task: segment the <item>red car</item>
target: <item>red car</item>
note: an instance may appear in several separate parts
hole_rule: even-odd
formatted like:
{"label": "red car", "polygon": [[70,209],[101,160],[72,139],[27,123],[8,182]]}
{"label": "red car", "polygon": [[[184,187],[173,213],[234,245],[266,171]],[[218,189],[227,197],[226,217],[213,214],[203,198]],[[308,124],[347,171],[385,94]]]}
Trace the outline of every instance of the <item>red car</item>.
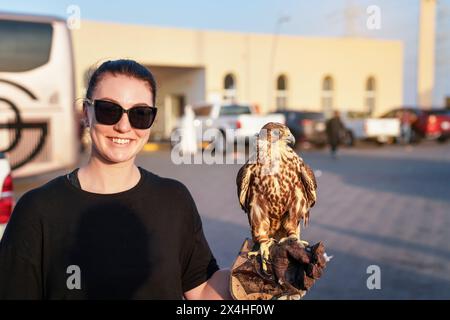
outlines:
{"label": "red car", "polygon": [[424,110],[412,107],[406,107],[402,108],[398,108],[390,111],[381,117],[384,118],[398,118],[401,122],[401,124],[410,124],[412,131],[409,142],[416,142],[422,139],[436,139],[440,142],[444,142],[450,138],[450,110],[446,109],[436,109]]}
{"label": "red car", "polygon": [[443,142],[447,141],[450,137],[450,111],[443,109],[436,109],[434,110],[424,111],[424,116],[419,119],[417,126],[422,129],[426,138],[436,138],[439,142]]}
{"label": "red car", "polygon": [[0,239],[1,239],[5,228],[8,221],[11,215],[13,206],[13,186],[11,172],[9,163],[4,154],[0,152]]}

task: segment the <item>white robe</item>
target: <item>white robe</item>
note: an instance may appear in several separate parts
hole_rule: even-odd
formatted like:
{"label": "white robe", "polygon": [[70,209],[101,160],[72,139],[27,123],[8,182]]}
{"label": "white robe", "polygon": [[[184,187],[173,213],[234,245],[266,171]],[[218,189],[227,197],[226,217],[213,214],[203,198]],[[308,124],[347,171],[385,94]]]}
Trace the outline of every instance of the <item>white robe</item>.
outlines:
{"label": "white robe", "polygon": [[185,109],[185,113],[182,120],[181,131],[181,150],[183,154],[195,154],[197,151],[197,145],[196,132],[194,124],[195,115],[193,111],[191,106],[187,105]]}

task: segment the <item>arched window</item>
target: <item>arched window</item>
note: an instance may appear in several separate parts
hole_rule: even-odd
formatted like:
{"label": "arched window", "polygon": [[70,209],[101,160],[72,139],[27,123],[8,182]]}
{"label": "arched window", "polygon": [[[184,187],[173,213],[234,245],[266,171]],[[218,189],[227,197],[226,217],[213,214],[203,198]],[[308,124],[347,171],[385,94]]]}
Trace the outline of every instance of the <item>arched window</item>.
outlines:
{"label": "arched window", "polygon": [[277,77],[276,92],[276,106],[277,110],[282,110],[287,108],[287,104],[288,82],[287,78],[285,75],[281,75]]}
{"label": "arched window", "polygon": [[224,100],[229,100],[231,101],[236,100],[236,85],[235,78],[233,74],[230,73],[226,75],[224,79]]}
{"label": "arched window", "polygon": [[326,116],[330,117],[332,113],[334,105],[334,82],[332,77],[331,76],[327,76],[323,79],[322,86],[322,109]]}
{"label": "arched window", "polygon": [[369,114],[371,114],[375,111],[376,107],[376,82],[374,78],[375,77],[369,77],[366,82],[365,89],[365,99],[364,103],[366,110]]}

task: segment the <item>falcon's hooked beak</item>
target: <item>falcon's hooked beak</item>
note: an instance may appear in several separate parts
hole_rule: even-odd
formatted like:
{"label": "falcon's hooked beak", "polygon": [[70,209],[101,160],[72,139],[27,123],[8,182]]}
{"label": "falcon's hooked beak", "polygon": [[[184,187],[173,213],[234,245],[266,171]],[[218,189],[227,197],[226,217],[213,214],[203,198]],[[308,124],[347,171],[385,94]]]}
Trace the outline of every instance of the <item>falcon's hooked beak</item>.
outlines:
{"label": "falcon's hooked beak", "polygon": [[286,140],[288,145],[293,148],[295,145],[295,141],[296,141],[294,136],[291,133],[287,138]]}

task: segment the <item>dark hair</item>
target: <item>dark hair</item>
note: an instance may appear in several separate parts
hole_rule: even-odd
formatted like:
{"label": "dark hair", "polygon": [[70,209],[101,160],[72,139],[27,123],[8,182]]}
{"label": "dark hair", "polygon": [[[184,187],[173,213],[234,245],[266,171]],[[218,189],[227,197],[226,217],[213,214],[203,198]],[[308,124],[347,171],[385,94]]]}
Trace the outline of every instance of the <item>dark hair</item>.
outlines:
{"label": "dark hair", "polygon": [[125,75],[134,78],[142,80],[148,83],[152,94],[152,100],[153,106],[155,105],[157,88],[156,87],[156,82],[153,75],[150,70],[145,67],[137,62],[133,60],[125,59],[121,59],[117,60],[110,60],[103,63],[94,71],[90,77],[86,94],[86,98],[91,99],[94,91],[98,83],[105,74],[110,73],[114,75]]}

